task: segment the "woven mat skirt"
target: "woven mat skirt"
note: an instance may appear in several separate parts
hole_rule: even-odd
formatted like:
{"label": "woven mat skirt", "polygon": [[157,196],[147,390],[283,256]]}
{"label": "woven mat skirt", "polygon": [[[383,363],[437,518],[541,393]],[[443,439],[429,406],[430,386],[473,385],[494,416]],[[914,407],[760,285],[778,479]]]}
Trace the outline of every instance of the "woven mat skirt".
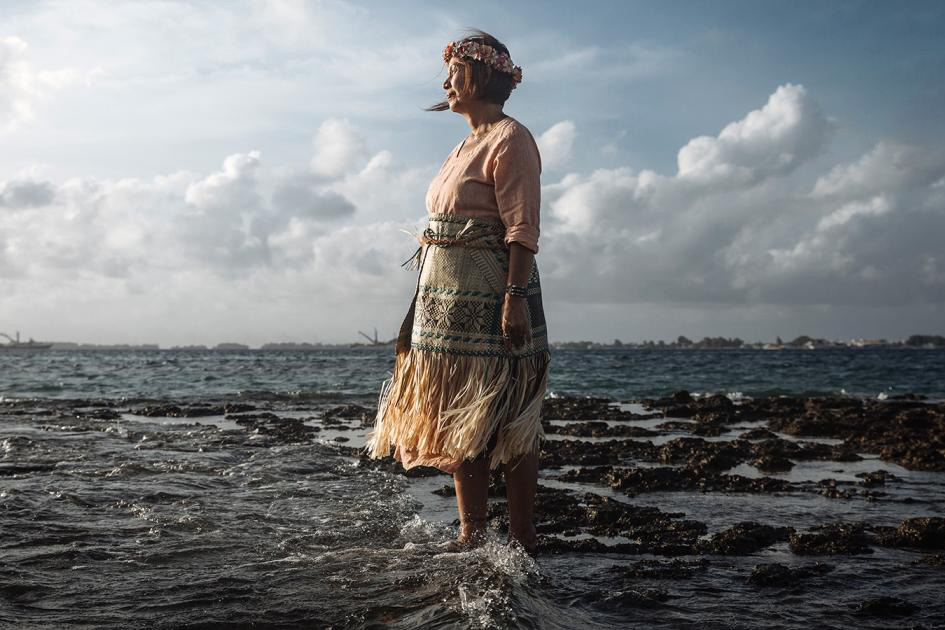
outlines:
{"label": "woven mat skirt", "polygon": [[[510,353],[502,339],[501,316],[509,264],[502,220],[450,214],[431,215],[427,234],[449,238],[471,230],[483,235],[467,245],[420,245],[418,286],[399,333],[393,375],[382,385],[375,426],[368,439],[367,452],[376,459],[393,453],[407,470],[415,466],[432,466],[451,474],[464,461],[487,455],[491,469],[536,449],[544,436],[539,415],[546,390],[550,358],[537,263],[533,268],[527,287],[526,316],[531,327],[532,341]],[[495,446],[486,453],[491,437]]]}

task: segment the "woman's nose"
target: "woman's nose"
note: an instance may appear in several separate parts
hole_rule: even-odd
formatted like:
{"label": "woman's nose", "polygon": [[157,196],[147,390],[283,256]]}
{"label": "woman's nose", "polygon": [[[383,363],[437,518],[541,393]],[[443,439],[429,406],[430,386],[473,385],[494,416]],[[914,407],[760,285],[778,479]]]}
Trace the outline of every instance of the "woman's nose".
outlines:
{"label": "woman's nose", "polygon": [[448,90],[450,87],[449,79],[447,78],[448,79],[444,80],[443,86],[444,90]]}

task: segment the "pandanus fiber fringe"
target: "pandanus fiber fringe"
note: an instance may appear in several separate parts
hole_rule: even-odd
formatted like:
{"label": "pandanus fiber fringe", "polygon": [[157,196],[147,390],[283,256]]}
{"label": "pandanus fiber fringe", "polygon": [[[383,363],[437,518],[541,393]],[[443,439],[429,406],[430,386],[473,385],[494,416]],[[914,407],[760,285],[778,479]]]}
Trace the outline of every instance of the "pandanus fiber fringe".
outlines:
{"label": "pandanus fiber fringe", "polygon": [[489,356],[485,357],[426,351],[413,347],[397,354],[392,378],[382,386],[375,426],[366,448],[372,458],[386,457],[394,445],[405,468],[421,465],[433,466],[451,473],[466,459],[473,459],[485,449],[494,431],[499,428],[497,440],[488,465],[494,469],[534,450],[545,436],[539,419],[549,371],[549,353],[545,351],[519,358]]}

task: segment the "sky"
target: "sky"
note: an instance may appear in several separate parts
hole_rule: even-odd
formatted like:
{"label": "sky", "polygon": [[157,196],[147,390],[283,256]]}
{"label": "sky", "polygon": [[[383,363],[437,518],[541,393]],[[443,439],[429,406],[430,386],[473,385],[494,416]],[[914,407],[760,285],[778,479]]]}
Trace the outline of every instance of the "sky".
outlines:
{"label": "sky", "polygon": [[423,111],[444,97],[442,48],[469,28],[485,29],[506,44],[524,76],[504,108],[537,138],[543,162],[540,251],[537,256],[550,340],[630,341],[723,336],[755,341],[805,334],[833,339],[888,338],[945,331],[945,3],[846,1],[593,2],[577,13],[572,2],[385,2],[72,0],[55,2],[0,1],[0,331],[56,342],[184,344],[359,341],[358,329],[394,338],[412,297],[417,273],[400,267],[417,246],[409,233],[424,227],[426,189],[445,158],[470,130],[460,114]]}

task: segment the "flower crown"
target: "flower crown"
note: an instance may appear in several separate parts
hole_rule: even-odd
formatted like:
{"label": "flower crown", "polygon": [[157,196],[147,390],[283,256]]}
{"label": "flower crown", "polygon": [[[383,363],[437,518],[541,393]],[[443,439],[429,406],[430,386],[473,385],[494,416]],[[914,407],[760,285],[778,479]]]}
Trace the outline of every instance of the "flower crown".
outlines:
{"label": "flower crown", "polygon": [[443,54],[444,62],[448,64],[451,58],[455,56],[472,58],[483,62],[497,70],[511,75],[514,81],[513,88],[522,81],[522,70],[520,66],[514,65],[507,53],[499,53],[492,46],[467,39],[468,40],[454,41],[447,45]]}

